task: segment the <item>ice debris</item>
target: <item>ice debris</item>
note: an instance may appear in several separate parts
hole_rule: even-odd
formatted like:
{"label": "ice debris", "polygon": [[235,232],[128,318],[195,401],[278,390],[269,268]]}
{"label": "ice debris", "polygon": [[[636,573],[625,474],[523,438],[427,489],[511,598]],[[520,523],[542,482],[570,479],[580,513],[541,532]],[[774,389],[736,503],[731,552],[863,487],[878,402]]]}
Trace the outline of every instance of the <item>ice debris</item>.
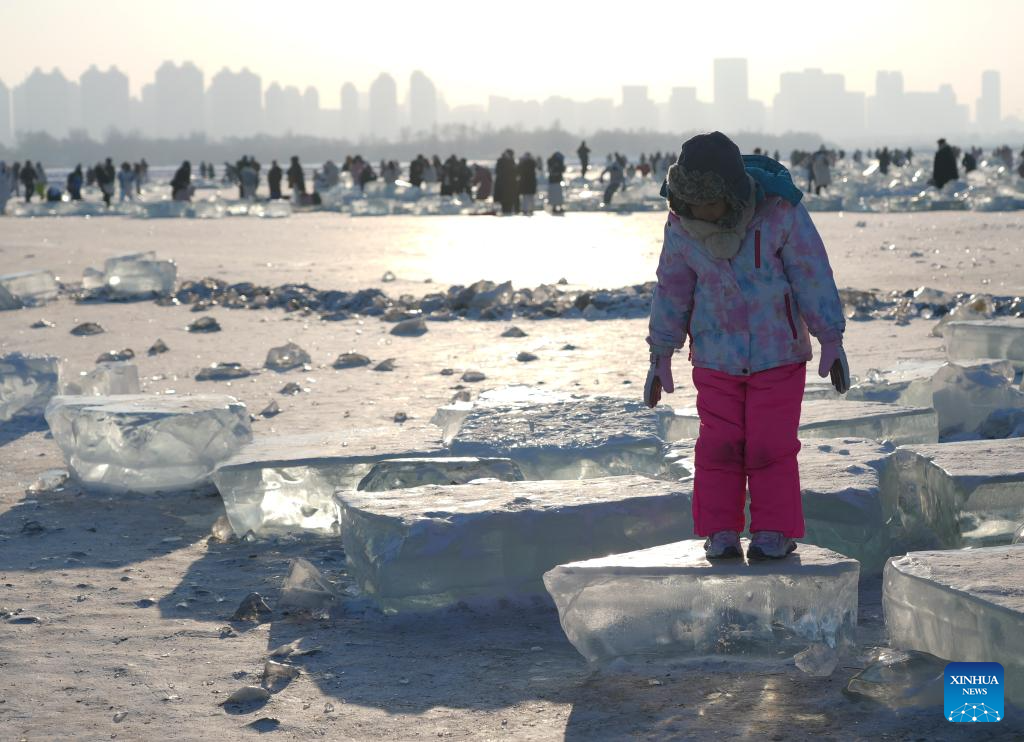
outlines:
{"label": "ice debris", "polygon": [[491,479],[503,481],[522,481],[524,477],[518,466],[509,459],[497,458],[483,459],[471,457],[455,458],[451,457],[391,459],[374,464],[372,469],[356,486],[359,491],[381,491],[431,485],[452,485],[463,484],[482,479]]}
{"label": "ice debris", "polygon": [[965,550],[912,552],[892,559],[886,565],[883,582],[883,607],[890,643],[894,648],[927,652],[947,661],[980,662],[1001,662],[1005,670],[1004,694],[1007,700],[1019,705],[1024,704],[1024,572],[1021,568],[1024,558],[1024,544]]}
{"label": "ice debris", "polygon": [[97,358],[96,363],[105,363],[120,362],[132,360],[135,356],[134,351],[130,348],[125,348],[120,350],[114,350],[106,351]]}
{"label": "ice debris", "polygon": [[432,610],[461,602],[486,603],[502,599],[532,601],[545,595],[541,575],[560,563],[666,543],[692,528],[689,487],[634,476],[591,479],[582,482],[552,481],[501,482],[485,480],[457,486],[432,486],[373,492],[339,492],[337,498],[342,511],[342,534],[350,573],[364,593],[386,611]]}
{"label": "ice debris", "polygon": [[366,366],[371,363],[371,359],[364,355],[356,353],[350,352],[340,354],[333,364],[334,369],[345,369]]}
{"label": "ice debris", "polygon": [[84,322],[71,329],[70,334],[77,336],[91,336],[104,333],[105,329],[97,323],[93,322]]}
{"label": "ice debris", "polygon": [[376,365],[373,369],[373,371],[382,372],[390,372],[394,371],[395,367],[395,358],[389,358],[382,361]]}
{"label": "ice debris", "polygon": [[869,699],[894,708],[913,707],[937,707],[942,704],[944,693],[944,675],[947,662],[925,652],[897,650],[884,648],[877,651],[870,663],[851,678],[845,691],[848,695]]}
{"label": "ice debris", "polygon": [[147,351],[148,356],[153,356],[168,352],[169,348],[162,339],[157,339]]}
{"label": "ice debris", "polygon": [[264,366],[271,370],[281,372],[301,367],[312,362],[308,353],[295,343],[289,341],[286,345],[273,348],[268,352]]}
{"label": "ice debris", "polygon": [[10,420],[16,416],[37,416],[41,415],[50,399],[58,393],[61,367],[60,359],[54,356],[25,355],[18,352],[0,356],[0,422]]}
{"label": "ice debris", "polygon": [[206,484],[216,464],[226,459],[251,440],[250,422],[244,405],[231,397],[221,395],[167,396],[125,395],[107,397],[55,396],[47,406],[45,416],[55,440],[61,449],[70,469],[85,488],[113,492],[151,492],[187,489]]}
{"label": "ice debris", "polygon": [[189,332],[198,333],[218,332],[222,329],[218,321],[214,318],[210,316],[204,316],[192,322],[187,328]]}
{"label": "ice debris", "polygon": [[16,302],[12,303],[10,299],[5,300],[5,308],[16,308],[16,304],[30,307],[37,306],[56,299],[58,295],[58,286],[56,278],[50,271],[42,270],[32,270],[12,274],[0,275],[0,285]]}
{"label": "ice debris", "polygon": [[390,334],[395,336],[406,337],[419,337],[426,333],[428,329],[424,321],[421,317],[417,317],[404,320],[399,322],[391,329]]}
{"label": "ice debris", "polygon": [[195,381],[225,381],[248,377],[252,375],[254,371],[244,368],[239,362],[216,362],[202,369],[195,376]]}
{"label": "ice debris", "polygon": [[264,599],[259,593],[253,592],[247,595],[241,602],[232,617],[232,621],[242,622],[261,623],[271,620],[272,612]]}
{"label": "ice debris", "polygon": [[338,596],[333,586],[325,580],[317,568],[304,558],[296,558],[291,561],[289,573],[282,587],[278,605],[279,609],[288,609],[312,613],[321,613],[330,610],[338,601]]}
{"label": "ice debris", "polygon": [[1011,361],[1018,368],[1024,367],[1024,317],[1018,316],[979,321],[953,322],[946,326],[945,334],[947,358],[953,362],[968,361],[976,359],[1003,359]]}
{"label": "ice debris", "polygon": [[140,383],[138,369],[134,364],[119,362],[101,362],[93,370],[81,373],[76,377],[65,378],[61,385],[61,394],[68,395],[103,396],[133,394],[140,394]]}
{"label": "ice debris", "polygon": [[[576,649],[590,662],[607,662],[620,658],[656,658],[670,656],[742,655],[787,660],[815,643],[840,652],[853,644],[857,618],[859,563],[832,551],[802,544],[797,552],[786,559],[768,563],[746,563],[743,559],[711,562],[705,558],[702,540],[688,540],[637,551],[559,565],[544,575],[544,581],[557,606],[563,630]],[[809,668],[824,671],[824,663],[808,663]]]}

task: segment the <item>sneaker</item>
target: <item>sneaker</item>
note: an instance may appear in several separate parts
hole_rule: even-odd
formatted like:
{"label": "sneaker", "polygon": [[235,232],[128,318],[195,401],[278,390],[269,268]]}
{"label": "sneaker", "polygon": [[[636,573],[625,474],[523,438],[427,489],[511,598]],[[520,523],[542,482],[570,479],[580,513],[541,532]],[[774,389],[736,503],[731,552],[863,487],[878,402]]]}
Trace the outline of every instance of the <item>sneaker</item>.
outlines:
{"label": "sneaker", "polygon": [[706,539],[704,546],[707,559],[711,560],[716,559],[741,558],[742,554],[740,547],[739,533],[735,531],[726,530],[716,532]]}
{"label": "sneaker", "polygon": [[781,532],[773,531],[754,532],[747,550],[747,558],[751,560],[780,559],[797,549],[797,545],[794,539],[785,537]]}

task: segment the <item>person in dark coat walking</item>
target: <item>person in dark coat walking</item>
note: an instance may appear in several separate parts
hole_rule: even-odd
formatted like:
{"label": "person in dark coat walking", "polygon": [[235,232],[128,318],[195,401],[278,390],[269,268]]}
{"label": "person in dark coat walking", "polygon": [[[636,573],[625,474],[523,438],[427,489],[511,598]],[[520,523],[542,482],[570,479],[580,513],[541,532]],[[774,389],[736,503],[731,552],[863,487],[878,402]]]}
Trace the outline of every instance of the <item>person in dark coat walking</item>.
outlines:
{"label": "person in dark coat walking", "polygon": [[268,183],[270,191],[270,200],[279,200],[282,198],[281,189],[281,183],[283,175],[283,171],[274,159],[268,173]]}
{"label": "person in dark coat walking", "polygon": [[172,197],[173,201],[190,201],[192,196],[191,173],[191,166],[189,161],[184,161],[175,174],[171,181]]}
{"label": "person in dark coat walking", "polygon": [[36,185],[36,172],[30,162],[26,162],[25,166],[22,167],[19,174],[20,182],[25,190],[25,202],[29,203],[33,194],[35,193]]}
{"label": "person in dark coat walking", "polygon": [[98,185],[101,191],[104,203],[109,208],[111,204],[111,200],[114,193],[116,176],[116,171],[111,158],[106,158],[105,162],[97,168],[96,176]]}
{"label": "person in dark coat walking", "polygon": [[536,162],[528,152],[523,155],[518,164],[518,193],[520,197],[522,211],[523,215],[531,216],[533,212],[534,202],[537,190],[537,171]]}
{"label": "person in dark coat walking", "polygon": [[517,171],[513,150],[509,149],[505,151],[496,163],[495,172],[494,194],[495,198],[501,205],[502,215],[510,215],[515,213],[516,203],[518,194]]}
{"label": "person in dark coat walking", "polygon": [[292,156],[290,166],[287,174],[288,180],[288,184],[292,191],[292,197],[297,203],[301,203],[302,197],[306,196],[306,191],[304,173],[301,165],[297,156]]}
{"label": "person in dark coat walking", "polygon": [[958,179],[959,175],[956,159],[956,154],[948,144],[945,139],[938,139],[938,149],[934,157],[933,172],[933,182],[936,187],[940,189],[948,182]]}
{"label": "person in dark coat walking", "polygon": [[972,152],[968,151],[963,156],[962,163],[965,173],[969,173],[977,169],[977,160]]}
{"label": "person in dark coat walking", "polygon": [[879,168],[879,172],[883,174],[887,174],[892,160],[891,156],[887,147],[884,147],[878,154]]}
{"label": "person in dark coat walking", "polygon": [[589,164],[589,158],[590,150],[584,139],[577,150],[577,154],[581,164],[581,177],[585,179]]}
{"label": "person in dark coat walking", "polygon": [[70,199],[74,201],[82,201],[81,190],[84,180],[81,164],[78,164],[74,170],[68,174],[66,181],[66,186]]}
{"label": "person in dark coat walking", "polygon": [[562,179],[566,170],[564,157],[560,152],[556,152],[547,159],[548,177],[548,202],[552,209],[553,214],[560,215],[564,213],[564,195],[562,185]]}

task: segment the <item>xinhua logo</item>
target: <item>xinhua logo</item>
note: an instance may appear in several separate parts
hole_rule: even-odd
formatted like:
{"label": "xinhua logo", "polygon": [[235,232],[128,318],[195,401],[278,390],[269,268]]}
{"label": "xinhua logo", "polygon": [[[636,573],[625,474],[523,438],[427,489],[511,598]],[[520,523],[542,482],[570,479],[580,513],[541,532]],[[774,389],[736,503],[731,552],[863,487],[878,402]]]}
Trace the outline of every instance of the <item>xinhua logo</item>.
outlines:
{"label": "xinhua logo", "polygon": [[953,722],[997,722],[1002,720],[1004,715],[1004,671],[1001,664],[993,662],[953,662],[946,665],[944,676],[944,714],[947,720]]}

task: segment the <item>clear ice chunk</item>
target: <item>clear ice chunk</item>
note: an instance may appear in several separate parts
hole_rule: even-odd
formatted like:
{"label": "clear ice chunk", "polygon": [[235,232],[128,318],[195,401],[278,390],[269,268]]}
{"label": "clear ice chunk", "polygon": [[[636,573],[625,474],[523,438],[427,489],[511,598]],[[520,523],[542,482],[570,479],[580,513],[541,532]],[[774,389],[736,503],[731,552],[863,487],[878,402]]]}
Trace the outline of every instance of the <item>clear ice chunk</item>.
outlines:
{"label": "clear ice chunk", "polygon": [[114,298],[131,298],[155,295],[166,296],[173,292],[177,274],[177,267],[173,260],[158,260],[150,254],[133,259],[125,257],[108,260],[105,268],[104,283],[107,294]]}
{"label": "clear ice chunk", "polygon": [[891,644],[894,648],[927,652],[948,661],[981,662],[1001,662],[1005,671],[1004,697],[1016,704],[1024,704],[1024,544],[963,550],[913,552],[890,560],[885,569],[883,584],[883,610]]}
{"label": "clear ice chunk", "polygon": [[632,474],[658,475],[661,469],[663,441],[659,435],[661,413],[649,409],[641,402],[611,397],[592,397],[553,403],[496,405],[474,409],[466,418],[450,445],[452,456],[509,457],[518,464],[528,479],[575,479]]}
{"label": "clear ice chunk", "polygon": [[[880,441],[887,440],[897,444],[923,442],[936,442],[938,438],[936,411],[930,409],[875,402],[862,402],[858,401],[838,402],[831,399],[806,400],[802,406],[799,434],[801,438],[866,438]],[[698,437],[700,422],[696,408],[682,408],[665,415],[662,424],[663,437],[669,442]]]}
{"label": "clear ice chunk", "polygon": [[481,479],[495,479],[501,481],[521,481],[525,478],[518,466],[508,458],[485,459],[470,457],[460,457],[393,459],[377,462],[356,488],[361,491],[379,491],[408,488],[429,485],[458,485]]}
{"label": "clear ice chunk", "polygon": [[499,407],[524,406],[532,404],[550,404],[568,401],[574,399],[571,394],[546,390],[525,385],[513,385],[484,391],[475,402],[457,401],[439,408],[430,422],[442,429],[442,435],[445,445],[449,445],[472,410]]}
{"label": "clear ice chunk", "polygon": [[886,648],[879,651],[870,664],[851,678],[846,689],[846,694],[873,700],[893,708],[939,706],[943,703],[944,689],[944,673],[947,662],[925,652],[895,650]]}
{"label": "clear ice chunk", "polygon": [[391,426],[381,428],[351,429],[335,434],[313,434],[260,438],[217,467],[213,479],[224,502],[227,515],[236,533],[243,534],[251,531],[258,535],[304,531],[326,535],[337,533],[339,514],[334,495],[337,489],[353,490],[378,462],[388,459],[440,456],[445,453],[432,431],[421,429],[404,430]]}
{"label": "clear ice chunk", "polygon": [[948,359],[953,362],[970,361],[976,359],[1002,359],[1011,361],[1017,369],[1024,368],[1024,318],[1010,317],[1001,317],[996,319],[949,323],[945,328],[946,351]]}
{"label": "clear ice chunk", "polygon": [[86,489],[118,493],[125,492],[150,493],[194,488],[208,483],[216,464],[226,459],[251,440],[251,425],[245,405],[226,395],[163,396],[147,395],[125,395],[107,397],[55,396],[46,408],[46,421],[70,468]]}
{"label": "clear ice chunk", "polygon": [[137,395],[141,392],[138,368],[134,364],[126,362],[108,362],[99,364],[92,371],[80,373],[77,377],[65,378],[62,383],[61,394],[68,395],[104,396],[117,395]]}
{"label": "clear ice chunk", "polygon": [[271,348],[267,355],[264,366],[272,370],[282,372],[301,367],[312,362],[308,353],[294,342],[289,342],[282,346]]}
{"label": "clear ice chunk", "polygon": [[50,399],[58,393],[61,367],[60,359],[53,356],[26,355],[19,353],[12,353],[0,357],[0,421],[8,421],[18,415],[39,416],[43,414]]}
{"label": "clear ice chunk", "polygon": [[816,643],[841,652],[853,643],[857,617],[859,564],[854,560],[822,548],[805,544],[784,560],[748,563],[741,559],[710,562],[705,558],[702,540],[686,540],[643,550],[560,565],[544,575],[545,585],[557,605],[562,626],[570,642],[590,662],[606,663],[618,659],[724,655],[754,656],[785,661]]}
{"label": "clear ice chunk", "polygon": [[514,601],[545,599],[542,574],[561,563],[666,543],[685,533],[691,533],[690,490],[685,486],[633,476],[589,479],[582,481],[477,482],[459,486],[432,486],[372,493],[339,492],[337,498],[342,511],[342,537],[351,574],[364,593],[387,611],[430,610],[465,601],[486,603],[503,598]]}
{"label": "clear ice chunk", "polygon": [[797,653],[794,657],[795,664],[802,672],[813,677],[829,677],[834,672],[839,660],[839,653],[834,649],[823,643],[814,643],[806,649]]}
{"label": "clear ice chunk", "polygon": [[1012,386],[1012,375],[1008,378],[1003,369],[981,365],[968,368],[952,363],[941,367],[931,379],[932,405],[937,412],[940,439],[958,433],[975,432],[990,414],[998,410],[1024,409],[1024,392]]}
{"label": "clear ice chunk", "polygon": [[0,283],[0,311],[13,310],[22,308],[23,305],[21,301],[16,297],[4,286]]}
{"label": "clear ice chunk", "polygon": [[903,446],[897,449],[882,474],[881,485],[887,510],[895,513],[906,548],[957,548],[963,546],[986,546],[1010,543],[1017,524],[1024,519],[1024,438],[1010,438],[999,440],[969,441],[928,445]]}
{"label": "clear ice chunk", "polygon": [[58,295],[58,285],[54,274],[46,270],[34,270],[10,274],[0,275],[0,285],[25,306],[37,306],[56,299]]}

